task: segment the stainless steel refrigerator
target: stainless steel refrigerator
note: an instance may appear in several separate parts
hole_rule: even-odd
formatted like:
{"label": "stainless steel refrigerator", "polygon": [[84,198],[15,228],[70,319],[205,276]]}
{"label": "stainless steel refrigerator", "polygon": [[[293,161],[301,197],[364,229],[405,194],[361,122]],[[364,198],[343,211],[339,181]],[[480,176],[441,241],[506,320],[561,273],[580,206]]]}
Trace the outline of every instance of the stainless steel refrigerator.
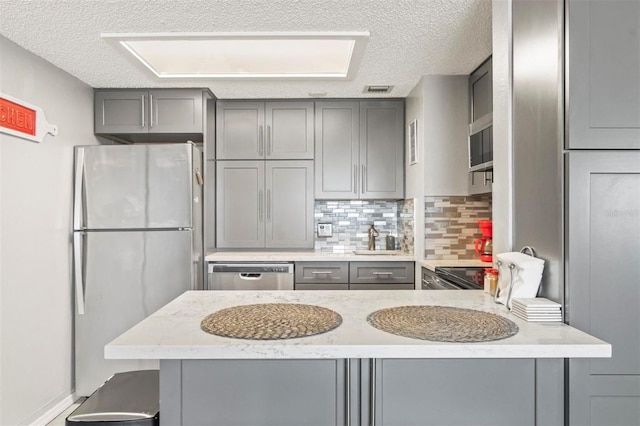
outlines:
{"label": "stainless steel refrigerator", "polygon": [[192,289],[202,289],[203,278],[202,219],[202,156],[198,148],[189,143],[178,144],[80,146],[75,149],[75,186],[73,216],[73,229],[75,306],[75,379],[76,395],[88,396],[114,373],[131,370],[157,368],[157,361],[104,360],[104,345],[185,291]]}

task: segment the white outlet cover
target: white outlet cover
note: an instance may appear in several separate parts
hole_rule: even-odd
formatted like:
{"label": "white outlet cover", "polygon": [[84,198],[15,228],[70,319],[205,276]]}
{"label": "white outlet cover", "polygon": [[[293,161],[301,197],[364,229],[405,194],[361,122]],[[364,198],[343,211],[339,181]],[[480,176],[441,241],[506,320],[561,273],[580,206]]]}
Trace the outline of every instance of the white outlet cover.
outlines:
{"label": "white outlet cover", "polygon": [[332,224],[330,223],[319,223],[317,226],[317,231],[318,237],[332,237]]}

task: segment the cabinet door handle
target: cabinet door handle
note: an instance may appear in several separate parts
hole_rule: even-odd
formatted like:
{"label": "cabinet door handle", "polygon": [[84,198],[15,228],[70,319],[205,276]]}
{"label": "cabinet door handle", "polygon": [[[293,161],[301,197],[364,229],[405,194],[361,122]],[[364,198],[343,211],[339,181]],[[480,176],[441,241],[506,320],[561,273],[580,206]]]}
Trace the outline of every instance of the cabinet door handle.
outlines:
{"label": "cabinet door handle", "polygon": [[375,276],[389,276],[393,275],[393,272],[372,272],[372,275]]}
{"label": "cabinet door handle", "polygon": [[351,376],[350,365],[351,360],[352,359],[348,358],[344,361],[346,362],[345,367],[345,390],[346,394],[345,403],[345,411],[346,423],[345,421],[346,426],[351,426],[351,412],[350,408],[351,402],[351,394],[350,396],[351,388],[351,379],[350,374]]}
{"label": "cabinet door handle", "polygon": [[149,105],[150,113],[149,120],[150,128],[154,127],[153,126],[153,97],[151,93],[149,96]]}
{"label": "cabinet door handle", "polygon": [[258,147],[259,155],[262,156],[263,156],[264,152],[264,138],[263,131],[264,133],[263,126],[264,125],[259,125],[258,142]]}
{"label": "cabinet door handle", "polygon": [[267,189],[267,199],[266,204],[267,202],[267,220],[270,220],[271,216],[271,190],[269,189]]}
{"label": "cabinet door handle", "polygon": [[78,230],[84,227],[83,212],[82,206],[85,205],[85,200],[82,198],[84,193],[84,175],[85,171],[84,156],[84,148],[79,148],[76,152],[76,160],[74,177],[75,181],[73,203],[73,226],[74,230]]}
{"label": "cabinet door handle", "polygon": [[376,408],[376,359],[372,358],[370,362],[370,381],[371,379],[370,386],[370,426],[375,426]]}
{"label": "cabinet door handle", "polygon": [[354,194],[357,194],[357,186],[358,188],[357,181],[357,166],[355,163],[353,167],[354,169],[354,175],[353,190]]}
{"label": "cabinet door handle", "polygon": [[84,315],[85,313],[84,273],[83,269],[84,259],[83,257],[84,253],[84,240],[85,236],[84,232],[73,232],[74,265],[75,291],[77,311],[79,315]]}
{"label": "cabinet door handle", "polygon": [[333,272],[331,271],[311,271],[310,273],[314,275],[318,275],[323,274],[328,275],[332,275]]}
{"label": "cabinet door handle", "polygon": [[258,207],[259,221],[262,221],[263,219],[263,194],[262,190],[259,190],[258,195]]}
{"label": "cabinet door handle", "polygon": [[365,188],[366,170],[365,165],[362,165],[361,182],[361,193],[365,194]]}
{"label": "cabinet door handle", "polygon": [[270,156],[271,154],[271,139],[272,141],[271,126],[269,125],[267,125],[267,135],[266,133],[267,141],[267,156]]}
{"label": "cabinet door handle", "polygon": [[145,98],[144,93],[141,97],[141,126],[143,129],[146,125],[145,120]]}

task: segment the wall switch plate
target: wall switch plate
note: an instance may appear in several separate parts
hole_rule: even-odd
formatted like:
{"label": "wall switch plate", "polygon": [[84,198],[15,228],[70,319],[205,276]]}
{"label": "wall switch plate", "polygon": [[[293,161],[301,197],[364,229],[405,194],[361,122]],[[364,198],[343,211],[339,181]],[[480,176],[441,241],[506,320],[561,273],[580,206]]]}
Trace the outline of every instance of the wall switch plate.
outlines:
{"label": "wall switch plate", "polygon": [[318,237],[332,237],[333,233],[332,232],[332,224],[330,223],[319,223],[317,226],[317,231]]}

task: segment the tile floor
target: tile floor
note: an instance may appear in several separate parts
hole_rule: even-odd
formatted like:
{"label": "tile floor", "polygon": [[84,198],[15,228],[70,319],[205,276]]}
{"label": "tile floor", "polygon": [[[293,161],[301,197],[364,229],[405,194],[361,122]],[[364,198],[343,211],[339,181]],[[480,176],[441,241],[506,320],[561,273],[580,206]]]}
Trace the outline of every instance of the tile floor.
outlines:
{"label": "tile floor", "polygon": [[78,400],[74,403],[57,417],[47,424],[47,426],[65,426],[65,421],[66,417],[78,407],[86,398],[83,397]]}

